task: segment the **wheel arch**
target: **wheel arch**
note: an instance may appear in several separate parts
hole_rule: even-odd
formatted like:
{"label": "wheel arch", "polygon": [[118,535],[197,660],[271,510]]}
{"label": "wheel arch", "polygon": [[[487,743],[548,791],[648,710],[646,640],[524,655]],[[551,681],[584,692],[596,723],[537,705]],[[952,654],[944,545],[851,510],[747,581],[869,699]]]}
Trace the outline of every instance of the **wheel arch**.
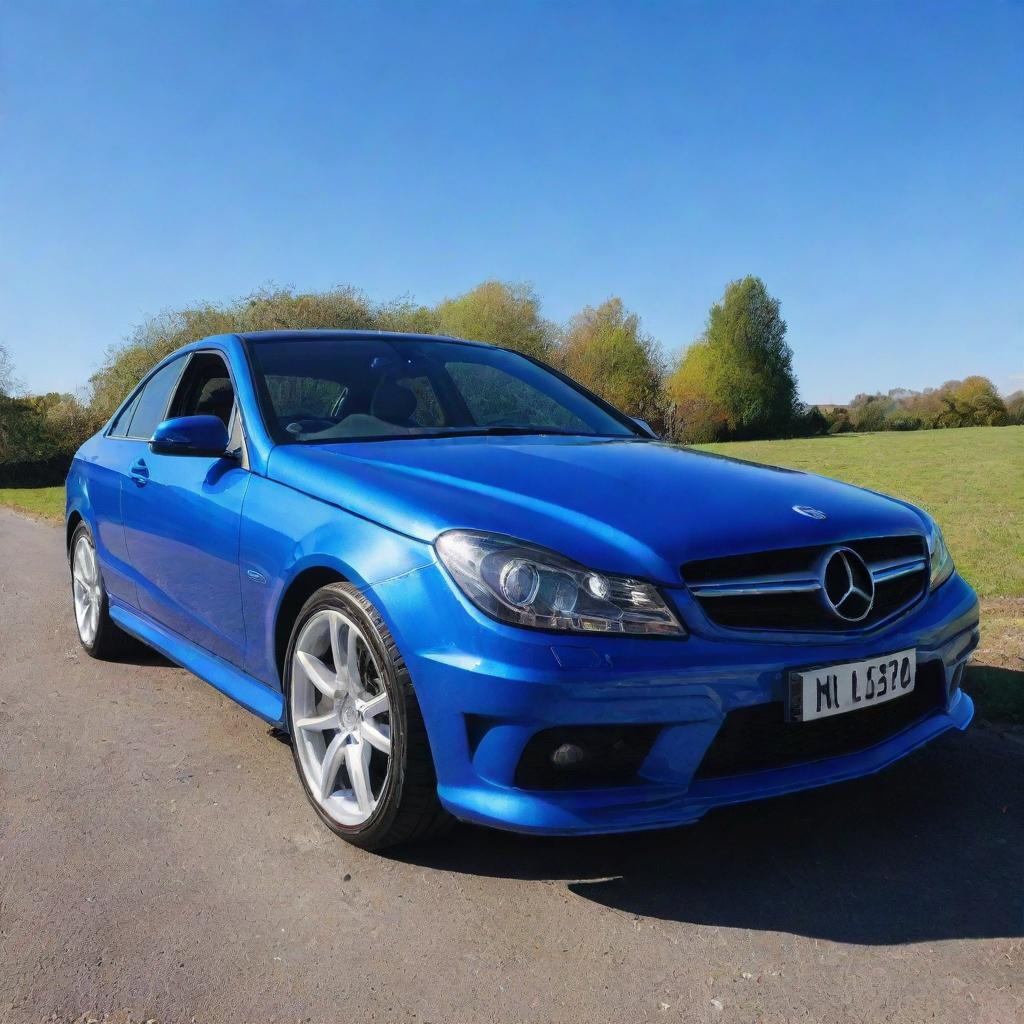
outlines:
{"label": "wheel arch", "polygon": [[278,604],[274,628],[274,658],[279,677],[283,687],[284,677],[285,659],[293,627],[301,609],[313,594],[322,587],[334,583],[351,582],[338,568],[326,565],[312,565],[305,568],[294,577],[284,591]]}
{"label": "wheel arch", "polygon": [[71,543],[75,532],[79,524],[85,521],[83,515],[78,509],[74,509],[67,517],[66,526],[66,551],[70,554]]}

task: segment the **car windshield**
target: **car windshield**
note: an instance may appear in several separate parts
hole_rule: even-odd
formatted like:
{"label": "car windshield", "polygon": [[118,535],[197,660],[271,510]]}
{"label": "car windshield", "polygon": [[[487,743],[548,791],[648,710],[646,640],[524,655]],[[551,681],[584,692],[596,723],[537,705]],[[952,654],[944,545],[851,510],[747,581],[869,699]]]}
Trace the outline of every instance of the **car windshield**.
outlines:
{"label": "car windshield", "polygon": [[248,339],[267,426],[278,441],[308,443],[482,434],[558,434],[603,437],[637,437],[643,435],[625,416],[591,398],[558,375],[511,351],[455,341],[374,337],[328,338]]}

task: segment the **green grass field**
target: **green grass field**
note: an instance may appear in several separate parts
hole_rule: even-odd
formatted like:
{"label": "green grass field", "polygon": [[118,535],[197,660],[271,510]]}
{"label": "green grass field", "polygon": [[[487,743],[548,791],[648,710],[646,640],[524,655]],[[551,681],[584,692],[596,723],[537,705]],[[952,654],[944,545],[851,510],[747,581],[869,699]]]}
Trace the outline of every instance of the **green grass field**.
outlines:
{"label": "green grass field", "polygon": [[1018,597],[1024,595],[1024,427],[1016,427],[837,435],[810,439],[729,443],[705,446],[707,450],[745,460],[806,470],[898,496],[924,508],[939,522],[959,570],[983,597]]}
{"label": "green grass field", "polygon": [[64,515],[65,492],[63,486],[55,487],[21,488],[0,488],[0,504],[21,510],[47,519],[61,521]]}

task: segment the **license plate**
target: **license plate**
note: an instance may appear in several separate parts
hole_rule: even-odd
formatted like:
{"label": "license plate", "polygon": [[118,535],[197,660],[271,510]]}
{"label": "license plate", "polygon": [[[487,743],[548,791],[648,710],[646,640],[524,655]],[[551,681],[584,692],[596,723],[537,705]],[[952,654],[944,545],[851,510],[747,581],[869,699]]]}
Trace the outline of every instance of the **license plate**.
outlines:
{"label": "license plate", "polygon": [[803,722],[853,711],[893,700],[914,690],[916,667],[916,651],[912,649],[861,661],[790,672],[789,720]]}

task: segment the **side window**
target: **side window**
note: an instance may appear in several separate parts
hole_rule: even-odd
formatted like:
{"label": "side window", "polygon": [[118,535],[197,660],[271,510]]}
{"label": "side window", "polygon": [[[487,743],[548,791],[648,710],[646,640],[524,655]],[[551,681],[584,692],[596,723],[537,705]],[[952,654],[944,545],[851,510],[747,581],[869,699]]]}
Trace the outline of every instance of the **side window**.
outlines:
{"label": "side window", "polygon": [[224,424],[226,429],[230,429],[235,399],[232,383],[224,360],[216,354],[202,353],[192,357],[179,385],[170,410],[170,416],[210,415],[218,417]]}
{"label": "side window", "polygon": [[109,432],[108,436],[122,438],[127,436],[130,423],[142,393],[138,392],[132,399],[118,414],[113,423]]}
{"label": "side window", "polygon": [[179,357],[161,368],[149,381],[134,404],[134,410],[127,436],[146,440],[150,439],[157,425],[163,420],[170,393],[181,372],[184,362],[183,357]]}

